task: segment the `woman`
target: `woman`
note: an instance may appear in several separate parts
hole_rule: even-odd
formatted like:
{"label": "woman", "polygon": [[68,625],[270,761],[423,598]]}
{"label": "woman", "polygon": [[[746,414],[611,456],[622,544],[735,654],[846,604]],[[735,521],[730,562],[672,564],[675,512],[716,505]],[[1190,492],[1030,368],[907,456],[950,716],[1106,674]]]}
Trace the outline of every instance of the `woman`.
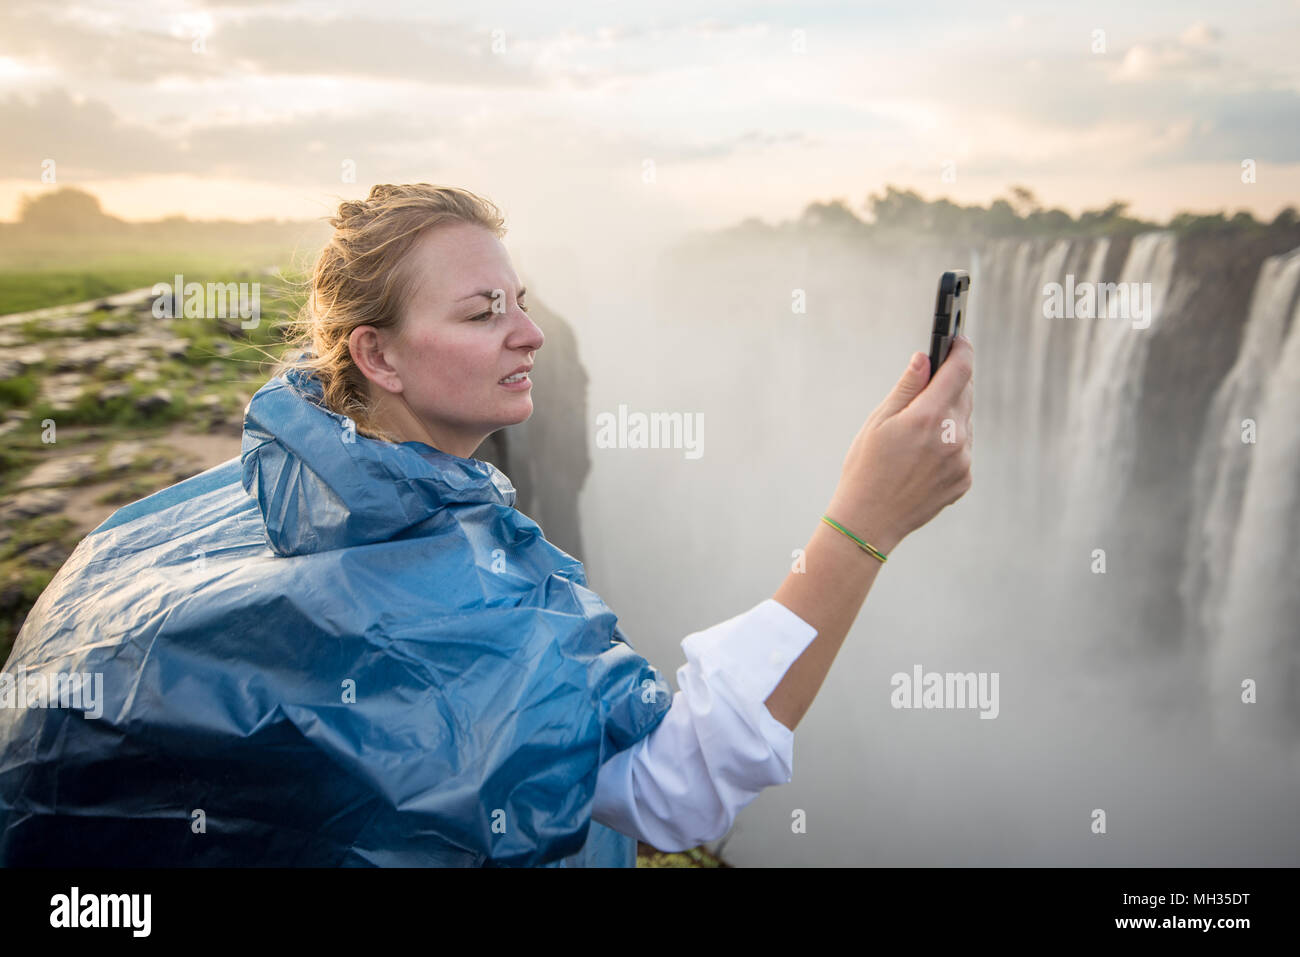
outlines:
{"label": "woman", "polygon": [[[29,614],[6,669],[32,700],[0,710],[0,863],[12,865],[632,865],[636,837],[670,851],[719,837],[762,787],[790,780],[794,729],[812,702],[885,554],[970,487],[971,346],[960,341],[930,386],[922,353],[864,425],[845,458],[841,482],[806,548],[806,568],[752,610],[685,639],[678,693],[625,640],[611,611],[587,588],[583,565],[547,541],[536,524],[513,508],[515,492],[504,473],[471,456],[487,435],[532,415],[529,372],[545,342],[502,244],[503,221],[491,203],[461,189],[419,185],[375,186],[366,202],[343,202],[314,273],[299,342],[246,409],[241,457],[119,510],[81,542]],[[57,700],[56,683],[68,674],[102,676],[100,700]],[[957,443],[941,442],[941,423],[962,422]]]}

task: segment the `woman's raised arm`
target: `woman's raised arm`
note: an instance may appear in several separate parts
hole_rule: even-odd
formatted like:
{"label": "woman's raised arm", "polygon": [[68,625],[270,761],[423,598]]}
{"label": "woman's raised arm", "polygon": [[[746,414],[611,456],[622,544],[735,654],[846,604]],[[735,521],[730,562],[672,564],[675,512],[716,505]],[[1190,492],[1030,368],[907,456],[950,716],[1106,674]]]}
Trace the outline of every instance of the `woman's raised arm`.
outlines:
{"label": "woman's raised arm", "polygon": [[[973,348],[968,338],[958,337],[930,387],[927,356],[918,352],[893,390],[867,420],[849,448],[839,482],[825,515],[886,555],[905,537],[971,488],[971,417],[973,402]],[[803,571],[791,571],[772,597],[817,630],[817,634],[765,701],[771,715],[793,731],[816,696],[883,563],[820,519],[805,550]]]}

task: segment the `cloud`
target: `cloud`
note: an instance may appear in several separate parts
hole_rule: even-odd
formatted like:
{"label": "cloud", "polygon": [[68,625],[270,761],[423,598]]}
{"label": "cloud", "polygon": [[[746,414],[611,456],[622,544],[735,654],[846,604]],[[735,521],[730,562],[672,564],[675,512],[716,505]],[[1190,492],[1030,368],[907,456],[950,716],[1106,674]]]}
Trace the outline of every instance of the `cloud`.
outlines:
{"label": "cloud", "polygon": [[219,18],[206,13],[161,14],[131,22],[76,11],[21,5],[0,8],[0,52],[15,59],[54,64],[65,79],[112,80],[148,84],[167,77],[220,77],[235,74],[284,75],[297,74],[370,77],[471,87],[511,86],[531,87],[548,80],[524,56],[494,53],[492,32],[459,24],[420,20],[305,17],[278,12]]}
{"label": "cloud", "polygon": [[0,125],[10,134],[0,140],[0,178],[35,179],[43,159],[54,158],[61,180],[125,179],[158,174],[181,174],[287,183],[337,181],[343,160],[354,160],[361,176],[427,176],[430,168],[508,168],[531,156],[573,169],[638,169],[644,157],[661,164],[694,162],[760,152],[774,147],[814,145],[819,141],[800,130],[779,132],[751,129],[700,146],[633,130],[611,128],[580,116],[558,116],[543,124],[491,109],[454,112],[432,103],[424,112],[402,103],[389,110],[307,112],[251,122],[244,111],[229,111],[221,121],[195,126],[176,117],[174,123],[157,127],[126,121],[103,101],[74,96],[62,88],[0,98]]}
{"label": "cloud", "polygon": [[714,143],[696,146],[662,147],[645,154],[661,161],[685,162],[704,160],[716,160],[744,152],[760,152],[772,147],[785,146],[806,147],[816,145],[820,141],[802,131],[779,133],[756,130],[750,130]]}
{"label": "cloud", "polygon": [[[66,82],[110,80],[147,84],[174,77],[331,76],[383,79],[465,88],[573,89],[601,86],[625,76],[656,72],[663,67],[662,51],[685,44],[717,44],[734,39],[744,45],[769,33],[769,24],[688,17],[671,23],[608,25],[586,29],[530,30],[522,20],[517,30],[480,26],[462,21],[308,13],[294,4],[210,2],[201,9],[140,13],[129,7],[52,7],[21,0],[7,0],[0,12],[0,55],[54,64]],[[466,20],[480,12],[470,6]],[[641,66],[628,61],[642,55]]]}
{"label": "cloud", "polygon": [[1204,73],[1217,71],[1225,65],[1221,55],[1211,50],[1219,38],[1220,34],[1202,21],[1190,25],[1175,41],[1156,41],[1136,44],[1126,51],[1118,69],[1112,72],[1111,78],[1119,83],[1146,80],[1159,75]]}
{"label": "cloud", "polygon": [[1199,21],[1189,26],[1180,36],[1179,40],[1183,45],[1191,47],[1203,47],[1212,45],[1218,42],[1222,35],[1219,31],[1210,26],[1203,21]]}
{"label": "cloud", "polygon": [[189,34],[168,32],[174,21],[154,20],[155,30],[132,29],[54,8],[7,2],[0,9],[0,52],[15,59],[46,67],[53,66],[61,76],[78,75],[102,82],[106,78],[144,84],[169,73],[182,72],[197,76],[217,76],[227,69],[217,61],[191,53],[192,38]]}
{"label": "cloud", "polygon": [[43,158],[54,158],[63,179],[126,178],[154,174],[192,173],[219,176],[241,176],[268,181],[338,178],[342,161],[349,158],[363,168],[383,168],[395,150],[432,159],[454,139],[461,121],[441,117],[436,127],[423,118],[399,111],[348,115],[310,113],[272,122],[234,122],[187,129],[183,135],[168,135],[153,128],[123,120],[103,101],[71,97],[65,89],[55,89],[0,99],[0,127],[8,132],[0,141],[0,178],[36,178]]}
{"label": "cloud", "polygon": [[221,26],[208,44],[214,56],[240,69],[261,74],[312,74],[400,79],[406,81],[473,87],[503,86],[528,87],[544,82],[547,77],[511,51],[508,35],[503,53],[493,52],[493,33],[461,24],[343,18],[323,20],[267,16]]}

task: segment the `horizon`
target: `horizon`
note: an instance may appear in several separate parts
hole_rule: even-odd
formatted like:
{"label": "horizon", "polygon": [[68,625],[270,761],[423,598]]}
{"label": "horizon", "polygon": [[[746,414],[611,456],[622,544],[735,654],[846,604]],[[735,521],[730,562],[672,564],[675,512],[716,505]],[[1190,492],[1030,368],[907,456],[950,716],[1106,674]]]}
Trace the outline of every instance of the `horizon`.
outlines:
{"label": "horizon", "polygon": [[[45,194],[25,194],[19,200],[37,200],[43,195],[65,191],[83,193],[92,197],[100,206],[99,211],[102,217],[126,225],[155,225],[170,222],[201,224],[265,225],[318,225],[324,217],[291,218],[267,217],[257,219],[192,217],[184,213],[172,213],[157,218],[126,219],[103,208],[102,201],[92,189],[60,183],[57,188]],[[1266,225],[1287,209],[1300,213],[1300,206],[1293,202],[1277,210],[1273,217],[1262,218],[1243,206],[1233,209],[1222,207],[1216,210],[1179,209],[1172,215],[1222,216],[1228,219],[1242,212],[1248,212],[1260,223]],[[955,203],[950,196],[938,195],[928,197],[905,189],[904,194],[915,193],[926,206],[948,202],[965,209],[989,210],[999,200],[1015,206],[1016,196],[996,195],[986,204],[974,203],[964,205]],[[828,201],[811,200],[797,216],[781,220],[770,220],[753,215],[718,228],[725,230],[756,220],[772,228],[777,228],[800,221],[808,209],[820,203],[846,202],[841,196]],[[1104,212],[1107,207],[1116,204],[1123,206],[1122,216],[1154,223],[1155,228],[1168,228],[1171,216],[1162,221],[1136,215],[1128,202],[1117,197],[1105,206],[1069,214],[1076,222],[1082,214]],[[846,204],[846,208],[865,225],[875,225],[868,203],[864,202],[862,206],[855,208]],[[26,222],[21,218],[0,221],[0,226],[22,227]],[[1049,207],[1038,202],[1033,211],[1069,211],[1059,206]],[[885,183],[884,190],[897,189],[897,184]],[[1025,214],[1017,209],[1016,216],[1024,220]],[[1014,186],[1005,192],[1011,193]]]}
{"label": "horizon", "polygon": [[454,6],[432,14],[409,0],[321,5],[306,0],[266,3],[178,2],[161,11],[141,3],[82,2],[62,9],[16,0],[0,11],[0,119],[10,134],[0,146],[0,221],[14,223],[21,199],[72,184],[94,192],[106,214],[133,223],[181,216],[193,222],[314,222],[380,182],[429,182],[459,185],[496,201],[522,238],[561,245],[629,224],[647,245],[752,219],[791,221],[810,204],[840,201],[856,212],[886,184],[959,204],[987,206],[1016,185],[1030,189],[1043,207],[1078,215],[1122,200],[1130,216],[1163,223],[1179,212],[1232,215],[1242,210],[1267,223],[1300,194],[1300,74],[1292,49],[1300,4],[1261,0],[1230,15],[1207,4],[1158,3],[1137,11],[1113,1],[1046,15],[1003,2],[973,12],[961,4],[849,10],[734,1],[703,17],[695,6],[672,1],[645,15],[582,2],[551,13],[516,2]]}

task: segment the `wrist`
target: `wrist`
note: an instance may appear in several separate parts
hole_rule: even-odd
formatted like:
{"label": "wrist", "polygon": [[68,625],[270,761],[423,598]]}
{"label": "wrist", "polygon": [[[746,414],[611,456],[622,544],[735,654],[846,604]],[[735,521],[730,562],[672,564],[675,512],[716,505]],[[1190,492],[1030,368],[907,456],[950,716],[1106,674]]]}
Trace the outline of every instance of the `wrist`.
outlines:
{"label": "wrist", "polygon": [[[822,514],[838,523],[871,546],[887,556],[896,548],[904,536],[881,518],[842,507],[833,500]],[[821,524],[856,548],[861,549],[851,538],[823,523]]]}

